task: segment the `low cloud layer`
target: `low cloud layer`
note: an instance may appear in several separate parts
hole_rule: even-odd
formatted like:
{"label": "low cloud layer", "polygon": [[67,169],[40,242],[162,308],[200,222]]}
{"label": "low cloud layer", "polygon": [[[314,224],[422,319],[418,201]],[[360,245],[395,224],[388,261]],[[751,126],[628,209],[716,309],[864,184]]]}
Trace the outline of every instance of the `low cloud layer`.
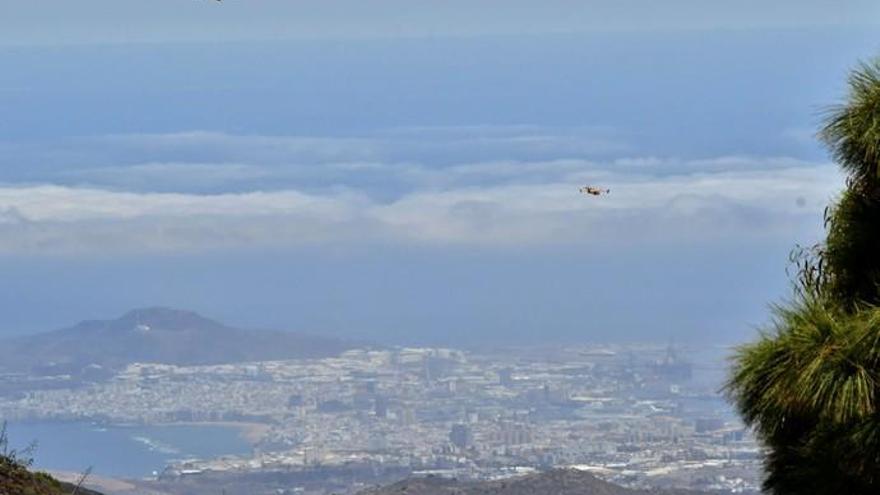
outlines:
{"label": "low cloud layer", "polygon": [[[494,246],[503,247],[578,244],[625,245],[635,243],[723,242],[789,238],[793,243],[819,231],[822,209],[842,185],[834,166],[785,158],[721,157],[697,160],[654,157],[628,157],[621,143],[616,158],[585,158],[570,147],[542,159],[516,160],[500,156],[449,164],[416,161],[414,151],[435,143],[466,142],[452,149],[453,154],[471,145],[475,138],[460,139],[461,129],[390,130],[394,137],[308,139],[228,136],[201,133],[155,136],[122,136],[103,138],[108,155],[91,158],[99,163],[134,147],[168,160],[48,168],[28,180],[8,180],[0,189],[0,254],[38,254],[188,252],[223,249],[281,248],[320,244],[364,245],[373,243]],[[561,139],[544,130],[482,130],[491,150],[492,139],[519,140],[533,146]],[[610,196],[592,197],[577,193],[585,182],[612,189]],[[54,157],[62,163],[80,145],[63,147]]]}

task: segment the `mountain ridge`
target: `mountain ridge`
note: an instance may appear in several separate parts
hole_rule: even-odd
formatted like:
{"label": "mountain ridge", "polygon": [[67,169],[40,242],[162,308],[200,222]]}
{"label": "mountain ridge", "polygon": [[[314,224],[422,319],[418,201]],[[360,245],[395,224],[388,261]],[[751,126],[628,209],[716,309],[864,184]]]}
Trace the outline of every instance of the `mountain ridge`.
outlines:
{"label": "mountain ridge", "polygon": [[207,329],[213,328],[218,329],[226,329],[230,327],[212,319],[203,316],[194,311],[161,306],[152,306],[132,309],[115,319],[109,320],[94,319],[81,321],[73,326],[57,330],[54,332],[67,331],[79,327],[89,327],[107,325],[123,330],[123,325],[130,325],[130,329],[137,329],[137,325],[158,326],[168,330],[181,330],[195,327]]}
{"label": "mountain ridge", "polygon": [[58,374],[80,375],[85,372],[107,372],[118,369],[134,362],[151,362],[180,365],[204,365],[239,362],[333,356],[353,346],[338,339],[297,332],[242,329],[226,325],[192,311],[159,306],[133,309],[116,318],[85,320],[66,328],[25,336],[14,337],[0,341],[0,368],[7,372],[25,372],[43,375]]}
{"label": "mountain ridge", "polygon": [[646,490],[626,488],[600,479],[588,472],[574,469],[554,469],[548,471],[492,481],[460,481],[455,479],[432,476],[407,479],[384,487],[372,488],[361,491],[356,495],[711,495],[716,495],[712,492],[698,492],[689,490],[667,489]]}

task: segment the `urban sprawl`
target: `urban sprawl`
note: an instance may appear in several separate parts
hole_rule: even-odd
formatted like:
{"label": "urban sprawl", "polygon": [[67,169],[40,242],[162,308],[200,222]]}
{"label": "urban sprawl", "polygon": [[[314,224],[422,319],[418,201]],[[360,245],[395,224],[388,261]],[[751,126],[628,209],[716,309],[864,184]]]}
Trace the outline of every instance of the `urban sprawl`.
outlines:
{"label": "urban sprawl", "polygon": [[590,471],[607,480],[633,487],[676,487],[739,493],[756,491],[759,484],[759,449],[746,428],[737,420],[719,393],[717,380],[702,379],[719,370],[693,365],[687,350],[648,345],[595,346],[474,352],[437,348],[359,349],[332,358],[182,367],[159,364],[132,364],[109,380],[72,387],[40,387],[0,399],[0,416],[9,420],[87,421],[110,424],[236,423],[248,428],[253,450],[250,454],[208,459],[180,459],[155,476],[157,483],[191,478],[273,472],[297,473],[327,482],[290,487],[289,493],[353,493],[375,480],[434,474],[465,479],[492,479],[554,467],[570,467]]}

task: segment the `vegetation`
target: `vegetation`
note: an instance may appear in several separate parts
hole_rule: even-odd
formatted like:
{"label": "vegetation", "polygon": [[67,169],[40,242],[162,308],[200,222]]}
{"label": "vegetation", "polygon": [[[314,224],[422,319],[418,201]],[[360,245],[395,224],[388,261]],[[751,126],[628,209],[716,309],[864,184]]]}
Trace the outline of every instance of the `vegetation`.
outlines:
{"label": "vegetation", "polygon": [[826,210],[827,239],[821,245],[795,251],[797,271],[794,300],[774,308],[774,321],[757,342],[739,348],[726,390],[748,424],[752,425],[766,448],[764,490],[774,494],[880,494],[880,268],[880,60],[860,65],[849,78],[849,95],[845,103],[830,110],[820,135],[847,177],[847,187],[837,202]]}
{"label": "vegetation", "polygon": [[5,422],[0,427],[0,495],[101,495],[96,492],[82,488],[81,485],[84,478],[76,485],[61,482],[46,473],[30,471],[33,461],[32,454],[35,448],[34,444],[23,450],[12,449],[9,445]]}

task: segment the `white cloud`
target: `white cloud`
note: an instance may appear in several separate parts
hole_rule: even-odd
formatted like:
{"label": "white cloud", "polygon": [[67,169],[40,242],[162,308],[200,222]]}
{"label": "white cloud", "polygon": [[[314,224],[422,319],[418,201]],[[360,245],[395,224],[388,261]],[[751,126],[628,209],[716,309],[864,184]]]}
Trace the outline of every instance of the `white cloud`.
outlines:
{"label": "white cloud", "polygon": [[86,181],[98,184],[139,189],[168,188],[216,187],[239,181],[253,181],[273,176],[271,171],[259,166],[229,163],[196,163],[152,162],[122,167],[97,167],[71,171],[63,171],[57,176],[70,178],[75,181]]}
{"label": "white cloud", "polygon": [[272,192],[255,192],[239,194],[200,195],[171,193],[142,193],[122,192],[54,186],[16,187],[0,188],[0,206],[16,211],[29,222],[68,222],[106,220],[123,220],[148,217],[189,218],[203,216],[254,217],[273,215],[313,215],[330,220],[345,216],[348,208],[356,206],[359,200],[355,195],[323,196],[308,195],[294,191]]}
{"label": "white cloud", "polygon": [[[48,143],[4,143],[0,195],[0,253],[54,253],[165,252],[300,246],[306,244],[418,243],[508,246],[526,245],[743,240],[772,237],[797,242],[820,231],[821,210],[843,184],[835,166],[784,157],[721,156],[696,159],[634,155],[614,129],[598,127],[485,126],[392,128],[356,136],[322,137],[237,135],[197,131],[168,134],[121,135],[74,139]],[[585,183],[611,188],[611,195],[596,198],[580,195],[576,189]]]}
{"label": "white cloud", "polygon": [[[213,194],[136,192],[54,185],[8,185],[0,188],[0,253],[68,253],[165,252],[297,246],[307,244],[421,243],[507,246],[555,244],[615,244],[733,240],[737,242],[769,237],[801,242],[799,236],[816,234],[821,224],[821,210],[841,186],[841,178],[834,166],[789,163],[787,168],[700,171],[664,176],[596,168],[589,162],[553,162],[549,164],[476,164],[444,171],[411,168],[427,174],[467,175],[469,180],[448,187],[416,186],[390,199],[378,200],[353,187],[340,187],[328,192],[310,192],[294,189]],[[579,195],[579,180],[588,177],[599,180],[613,192],[600,198]],[[511,174],[516,180],[469,183],[473,174]],[[553,172],[539,180],[529,174],[546,168]]]}
{"label": "white cloud", "polygon": [[598,170],[609,165],[591,161],[612,151],[623,152],[629,147],[608,128],[548,128],[532,126],[453,126],[393,128],[355,136],[322,137],[239,135],[199,131],[164,134],[113,135],[40,142],[0,143],[0,179],[10,183],[51,184],[85,188],[146,192],[206,193],[295,190],[316,193],[342,188],[358,190],[373,197],[386,199],[424,188],[448,188],[516,182],[542,183],[565,180],[565,174]]}
{"label": "white cloud", "polygon": [[725,156],[695,159],[629,155],[631,146],[610,128],[573,128],[559,129],[529,126],[455,126],[394,128],[354,137],[248,136],[198,131],[181,133],[107,136],[34,146],[30,150],[8,145],[0,164],[9,163],[5,175],[14,178],[76,186],[156,192],[210,192],[290,189],[314,192],[339,187],[355,189],[376,197],[396,196],[422,188],[448,188],[505,184],[602,181],[616,175],[657,177],[712,172],[809,168],[821,164],[785,157]]}

